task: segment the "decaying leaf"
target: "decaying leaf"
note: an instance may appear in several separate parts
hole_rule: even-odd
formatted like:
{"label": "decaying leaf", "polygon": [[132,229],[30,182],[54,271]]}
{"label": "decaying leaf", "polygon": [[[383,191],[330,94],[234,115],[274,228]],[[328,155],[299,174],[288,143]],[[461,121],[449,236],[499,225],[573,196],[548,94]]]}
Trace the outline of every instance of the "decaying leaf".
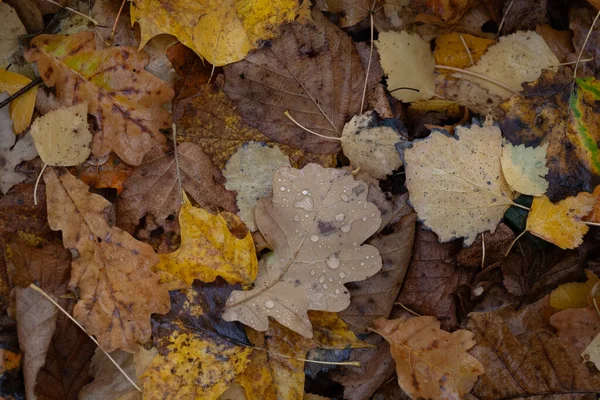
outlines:
{"label": "decaying leaf", "polygon": [[367,187],[363,182],[355,181],[347,171],[323,168],[316,164],[309,164],[301,170],[282,168],[273,175],[273,197],[260,199],[256,207],[256,221],[259,229],[274,252],[261,259],[258,276],[253,289],[246,291],[234,291],[229,299],[223,318],[229,321],[238,320],[261,332],[268,328],[268,317],[272,317],[285,326],[307,337],[312,337],[311,325],[306,314],[307,310],[341,311],[349,305],[351,299],[344,283],[363,280],[375,274],[381,267],[381,257],[375,247],[361,244],[378,229],[381,223],[380,213],[374,204],[367,201]]}
{"label": "decaying leaf", "polygon": [[317,0],[317,6],[320,10],[339,17],[339,26],[343,28],[352,26],[358,23],[368,17],[371,10],[380,7],[377,0]]}
{"label": "decaying leaf", "polygon": [[188,290],[171,292],[172,309],[168,314],[156,317],[153,322],[153,338],[159,353],[151,363],[142,377],[146,399],[215,399],[227,389],[235,379],[246,367],[252,349],[243,345],[249,343],[240,323],[225,322],[221,318],[221,311],[227,297],[233,288],[222,281],[217,281],[209,286],[197,282]]}
{"label": "decaying leaf", "polygon": [[501,160],[502,172],[507,182],[514,191],[524,194],[535,196],[539,196],[544,194],[548,188],[548,183],[544,177],[548,172],[546,165],[546,156],[547,144],[533,148],[522,145],[514,146],[509,142],[504,142],[503,146]]}
{"label": "decaying leaf", "polygon": [[131,6],[131,20],[140,24],[142,34],[140,48],[144,47],[148,40],[159,34],[166,33],[176,36],[182,43],[195,51],[213,65],[220,66],[242,60],[251,49],[259,47],[261,41],[271,40],[278,35],[279,25],[295,20],[299,6],[296,0],[278,0],[274,1],[256,0],[248,1],[236,0],[218,1],[214,0],[190,1],[182,0],[172,1],[166,4],[158,0],[134,0]]}
{"label": "decaying leaf", "polygon": [[87,114],[88,105],[84,102],[77,105],[52,111],[37,119],[33,122],[30,132],[35,144],[40,157],[45,164],[53,166],[71,166],[83,163],[89,156],[91,151],[90,146],[92,140],[92,136],[88,129]]}
{"label": "decaying leaf", "polygon": [[1,69],[6,69],[6,67],[10,62],[10,57],[18,50],[19,46],[18,36],[27,34],[25,27],[12,7],[5,3],[0,3],[0,65]]}
{"label": "decaying leaf", "polygon": [[508,140],[514,144],[523,144],[527,146],[540,146],[548,143],[547,158],[549,190],[545,194],[554,202],[584,191],[591,192],[600,182],[600,154],[597,144],[600,140],[599,131],[593,128],[598,122],[595,110],[600,85],[594,78],[584,78],[572,80],[569,76],[554,74],[546,70],[537,81],[526,86],[523,95],[515,95],[500,106],[506,112],[506,118],[500,121],[503,132]]}
{"label": "decaying leaf", "polygon": [[[27,129],[30,125],[35,105],[38,86],[35,86],[27,91],[27,92],[13,101],[9,105],[10,116],[13,122],[13,128],[15,133],[21,133]],[[0,92],[7,92],[12,95],[32,81],[28,77],[2,69],[0,71]]]}
{"label": "decaying leaf", "polygon": [[393,320],[379,319],[375,321],[373,330],[381,335],[390,343],[392,355],[395,359],[398,382],[403,391],[414,398],[437,398],[441,399],[462,398],[470,391],[480,375],[485,372],[482,363],[466,352],[476,344],[471,332],[464,330],[458,330],[451,333],[441,330],[439,321],[433,317],[423,316],[406,320],[402,318]]}
{"label": "decaying leaf", "polygon": [[360,57],[352,40],[341,30],[326,19],[317,9],[311,14],[315,22],[308,25],[294,24],[285,25],[279,38],[271,42],[271,46],[250,53],[245,60],[224,67],[226,82],[224,90],[235,103],[246,122],[274,140],[310,152],[321,154],[332,154],[340,150],[339,141],[325,139],[309,133],[294,124],[284,114],[285,110],[303,126],[323,136],[339,137],[346,121],[359,112],[365,76]]}
{"label": "decaying leaf", "polygon": [[563,249],[570,249],[578,247],[583,241],[583,235],[590,229],[581,219],[590,213],[594,205],[599,200],[598,196],[583,192],[574,197],[569,197],[554,204],[545,196],[534,198],[527,220],[526,230],[535,235],[558,246]]}
{"label": "decaying leaf", "polygon": [[410,102],[432,98],[435,91],[434,74],[435,61],[428,42],[424,41],[418,34],[412,34],[406,31],[396,32],[381,32],[377,41],[375,42],[381,58],[381,64],[387,76],[387,87],[394,97],[404,102]]}
{"label": "decaying leaf", "polygon": [[587,282],[571,282],[560,285],[550,293],[550,305],[555,308],[561,310],[572,308],[583,308],[588,306],[588,301],[591,291],[594,286],[600,279],[592,271],[586,270]]}
{"label": "decaying leaf", "polygon": [[76,177],[92,187],[99,188],[113,188],[117,190],[117,194],[120,194],[124,188],[124,183],[133,172],[133,168],[122,161],[113,152],[107,159],[103,159],[92,158],[83,164],[70,170]]}
{"label": "decaying leaf", "polygon": [[[128,230],[132,231],[144,215],[149,214],[153,215],[157,224],[165,228],[169,227],[169,221],[175,221],[181,204],[181,194],[179,190],[176,158],[174,151],[164,152],[161,147],[156,147],[145,156],[141,165],[137,167],[125,183],[125,187],[117,203],[118,224]],[[203,208],[215,212],[222,209],[234,212],[238,210],[235,204],[235,193],[227,190],[223,186],[224,178],[198,146],[192,143],[181,143],[177,147],[181,184],[187,193]]]}
{"label": "decaying leaf", "polygon": [[470,247],[461,249],[456,258],[459,265],[474,268],[482,268],[482,261],[484,266],[488,266],[500,261],[504,258],[506,253],[515,237],[513,232],[505,223],[500,223],[497,227],[496,231],[492,234],[486,234],[482,233]]}
{"label": "decaying leaf", "polygon": [[[238,283],[249,286],[256,278],[258,266],[254,245],[251,234],[243,225],[235,215],[226,212],[218,215],[214,215],[201,208],[193,207],[184,192],[179,217],[179,221],[181,229],[181,247],[173,253],[159,255],[160,261],[153,268],[166,271],[180,279],[190,286],[197,279],[203,282],[212,282],[219,276],[223,277],[229,284]],[[244,232],[244,236],[234,234],[235,230],[241,227]]]}
{"label": "decaying leaf", "polygon": [[[23,183],[17,185],[6,195],[0,197],[0,235],[2,236],[19,231],[29,234],[46,237],[53,233],[48,226],[46,208],[38,205],[34,204],[33,194],[34,184],[29,184]],[[45,205],[45,195],[44,186],[42,182],[38,188],[39,192],[37,196],[38,202]]]}
{"label": "decaying leaf", "polygon": [[[37,152],[31,135],[27,134],[15,143],[16,138],[12,126],[13,124],[10,118],[8,108],[0,109],[0,189],[2,194],[6,194],[15,185],[23,181],[25,177],[23,174],[14,170],[17,165],[23,161],[31,160],[37,156]],[[0,101],[5,100],[9,96],[5,93],[0,93]]]}
{"label": "decaying leaf", "polygon": [[344,127],[341,138],[342,148],[343,152],[350,160],[353,167],[365,172],[377,179],[385,179],[387,175],[391,173],[402,165],[402,163],[394,147],[396,143],[404,141],[404,139],[393,126],[385,125],[378,126],[376,114],[372,111],[361,115],[354,116]]}
{"label": "decaying leaf", "polygon": [[223,174],[226,179],[225,188],[237,192],[237,205],[240,210],[238,215],[251,231],[255,231],[257,228],[254,215],[256,203],[260,198],[268,196],[272,191],[272,175],[281,167],[290,167],[290,161],[281,151],[277,145],[272,147],[256,142],[248,142],[239,148],[227,162]]}
{"label": "decaying leaf", "polygon": [[489,230],[493,232],[508,208],[512,203],[513,193],[502,175],[500,162],[502,136],[498,127],[486,122],[482,127],[474,124],[469,128],[457,126],[454,138],[436,130],[425,139],[399,144],[398,147],[404,162],[406,173],[406,186],[409,192],[410,201],[421,220],[438,234],[440,241],[447,241],[464,236],[466,246],[471,245],[479,233]]}
{"label": "decaying leaf", "polygon": [[481,57],[485,54],[489,46],[493,44],[495,40],[480,38],[472,35],[453,32],[442,35],[435,40],[436,46],[433,54],[435,59],[436,64],[458,68],[466,68],[478,62]]}
{"label": "decaying leaf", "polygon": [[96,51],[94,33],[87,31],[68,36],[56,35],[38,35],[31,42],[32,48],[26,54],[26,59],[30,62],[36,62],[41,76],[47,85],[56,87],[56,97],[61,104],[69,106],[88,101],[88,112],[95,116],[100,130],[94,137],[92,151],[95,156],[104,156],[113,151],[128,164],[139,165],[144,155],[156,145],[165,142],[165,136],[159,131],[170,128],[170,117],[163,105],[173,98],[173,88],[144,70],[148,62],[147,54],[128,47],[113,47]]}
{"label": "decaying leaf", "polygon": [[[518,92],[522,90],[521,83],[531,82],[539,78],[543,69],[556,70],[559,61],[540,35],[532,31],[523,31],[506,36],[501,36],[498,43],[489,47],[486,54],[482,56],[477,64],[467,70],[496,80],[510,87],[513,91]],[[491,82],[472,75],[460,74],[461,78],[469,80],[476,83],[491,93],[504,98],[510,97],[513,93],[505,88]]]}
{"label": "decaying leaf", "polygon": [[144,343],[151,337],[150,314],[167,312],[169,305],[168,290],[160,281],[159,276],[150,269],[159,259],[149,245],[136,240],[127,233],[109,223],[111,204],[101,196],[89,193],[87,185],[63,170],[48,169],[44,174],[48,211],[48,221],[52,230],[62,230],[64,246],[74,253],[69,287],[80,295],[72,314],[89,333],[95,335],[103,348],[109,352],[117,348],[133,351],[138,342]]}

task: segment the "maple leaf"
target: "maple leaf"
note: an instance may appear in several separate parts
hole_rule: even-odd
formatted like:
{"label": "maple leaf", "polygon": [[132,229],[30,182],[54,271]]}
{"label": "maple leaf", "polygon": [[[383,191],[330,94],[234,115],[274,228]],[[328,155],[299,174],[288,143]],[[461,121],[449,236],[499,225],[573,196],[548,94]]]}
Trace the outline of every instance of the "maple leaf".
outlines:
{"label": "maple leaf", "polygon": [[440,241],[447,241],[460,237],[465,237],[464,246],[472,245],[479,233],[489,230],[493,232],[508,208],[513,204],[512,199],[514,195],[501,173],[501,130],[487,122],[482,126],[457,127],[454,138],[439,131],[434,131],[425,139],[402,143],[397,146],[404,161],[406,173],[406,186],[409,192],[410,201],[421,220],[439,236]]}
{"label": "maple leaf", "polygon": [[273,140],[310,152],[321,154],[335,154],[340,148],[339,141],[325,139],[312,134],[295,125],[284,115],[285,110],[303,126],[321,135],[329,137],[339,137],[347,120],[358,112],[360,108],[365,76],[360,57],[352,40],[341,30],[330,22],[317,10],[312,10],[313,23],[308,25],[294,24],[285,25],[279,38],[272,41],[270,46],[250,53],[245,60],[224,67],[226,82],[224,91],[236,104],[246,123],[258,129]]}
{"label": "maple leaf", "polygon": [[372,330],[382,336],[390,343],[392,355],[396,362],[396,369],[398,377],[398,382],[403,391],[413,398],[441,398],[446,399],[461,398],[469,392],[477,380],[484,372],[484,367],[479,361],[466,352],[475,345],[474,333],[464,330],[458,330],[451,333],[441,330],[439,321],[430,315],[408,319],[401,318],[393,320],[379,319],[374,322]]}
{"label": "maple leaf", "polygon": [[578,247],[583,241],[583,236],[590,228],[580,219],[588,215],[599,198],[589,193],[582,192],[575,197],[569,197],[554,204],[545,196],[534,198],[527,220],[526,231],[554,244],[563,249],[570,249]]}
{"label": "maple leaf", "polygon": [[546,153],[547,145],[543,145],[535,148],[528,148],[523,145],[515,146],[508,142],[504,142],[503,147],[501,161],[503,175],[512,189],[520,193],[535,196],[539,196],[544,194],[548,187],[548,183],[544,178],[548,171],[546,164]]}
{"label": "maple leaf", "polygon": [[245,389],[247,400],[271,400],[283,398],[290,399],[302,399],[304,394],[305,368],[305,359],[310,349],[342,349],[371,347],[368,343],[362,342],[350,331],[345,323],[334,313],[315,311],[309,311],[309,318],[314,328],[314,334],[311,339],[307,339],[275,322],[271,324],[265,333],[247,329],[249,339],[255,346],[266,351],[254,351],[250,357],[250,361],[245,371],[236,379]]}
{"label": "maple leaf", "polygon": [[197,281],[190,289],[171,292],[172,309],[167,315],[154,317],[153,326],[153,338],[159,353],[153,360],[141,379],[144,386],[144,396],[149,399],[178,398],[190,398],[215,399],[224,392],[227,388],[246,367],[251,350],[242,325],[238,323],[226,322],[220,318],[223,305],[232,288],[220,280],[208,286]]}
{"label": "maple leaf", "polygon": [[[30,125],[35,105],[38,86],[35,86],[22,95],[15,99],[9,106],[10,116],[13,122],[13,128],[15,133],[23,133]],[[31,82],[31,79],[22,75],[2,69],[0,69],[0,92],[8,92],[11,96]]]}
{"label": "maple leaf", "polygon": [[133,0],[131,7],[131,21],[140,23],[141,29],[141,39],[140,48],[144,47],[151,38],[159,34],[166,33],[176,36],[182,43],[195,51],[210,63],[216,66],[221,66],[241,60],[245,57],[249,50],[259,47],[261,41],[270,40],[277,36],[280,24],[293,21],[298,13],[298,0],[277,0],[273,1],[257,0],[248,1],[238,0],[217,1],[213,0],[176,0],[166,4],[158,0]]}
{"label": "maple leaf", "polygon": [[482,38],[468,34],[454,32],[441,35],[435,41],[436,47],[433,53],[436,64],[458,68],[465,68],[471,66],[474,62],[478,62],[480,58],[484,55],[490,45],[496,42],[494,40]]}
{"label": "maple leaf", "polygon": [[154,216],[157,224],[165,228],[169,228],[168,222],[176,219],[181,203],[181,195],[178,184],[178,165],[182,188],[202,207],[212,212],[223,209],[233,212],[237,211],[234,192],[227,190],[223,187],[224,179],[219,170],[215,168],[209,158],[194,143],[182,143],[177,146],[177,161],[174,151],[164,152],[161,147],[156,147],[145,156],[141,165],[136,168],[125,183],[125,187],[117,202],[117,215],[119,225],[128,230],[133,230],[143,216],[150,213]]}
{"label": "maple leaf", "polygon": [[240,147],[228,161],[223,172],[226,181],[225,188],[237,192],[237,205],[240,210],[238,214],[249,230],[253,231],[257,229],[254,215],[256,203],[260,198],[267,196],[272,192],[272,175],[281,167],[290,167],[289,160],[276,145],[272,148],[257,142],[249,142]]}
{"label": "maple leaf", "polygon": [[165,313],[169,306],[168,290],[160,281],[159,276],[150,269],[159,259],[149,245],[136,240],[127,233],[109,223],[111,204],[101,196],[89,193],[87,185],[63,170],[56,171],[51,169],[45,172],[48,220],[51,230],[62,230],[64,247],[72,250],[74,257],[69,287],[80,295],[72,314],[89,333],[96,336],[101,346],[108,352],[115,349],[132,350],[138,341],[144,344],[150,337],[150,313]]}
{"label": "maple leaf", "polygon": [[229,298],[223,318],[229,321],[238,320],[260,332],[268,329],[268,316],[306,337],[312,337],[311,325],[306,314],[307,310],[340,311],[346,308],[350,302],[348,290],[343,285],[348,282],[363,280],[375,274],[381,267],[381,257],[375,247],[360,244],[378,229],[381,223],[380,213],[374,204],[367,201],[367,187],[363,182],[355,181],[348,171],[323,168],[316,164],[309,164],[301,170],[282,168],[273,175],[273,197],[260,199],[256,207],[256,221],[259,229],[274,252],[261,260],[257,279],[252,290],[234,292]]}
{"label": "maple leaf", "polygon": [[[30,134],[26,134],[25,136],[15,143],[16,138],[12,126],[12,122],[10,118],[8,110],[5,108],[0,110],[0,189],[3,194],[7,194],[12,187],[25,179],[25,175],[14,170],[17,165],[23,161],[32,160],[38,155],[32,138]],[[0,96],[0,101],[9,97],[3,92]]]}
{"label": "maple leaf", "polygon": [[30,131],[40,157],[45,164],[53,166],[71,166],[83,163],[90,155],[90,144],[92,140],[92,136],[88,129],[87,112],[88,107],[86,103],[82,103],[71,107],[54,110],[35,120]]}
{"label": "maple leaf", "polygon": [[234,214],[225,213],[214,215],[200,208],[193,207],[184,192],[179,218],[181,230],[181,247],[173,253],[159,255],[160,261],[154,268],[166,271],[184,281],[187,285],[191,285],[195,279],[205,282],[212,282],[219,276],[223,277],[229,284],[238,283],[249,285],[255,280],[258,268],[254,244],[250,233]]}
{"label": "maple leaf", "polygon": [[40,35],[31,40],[32,48],[26,52],[25,57],[30,62],[36,62],[41,76],[47,85],[56,87],[56,98],[61,104],[71,106],[88,100],[88,112],[96,117],[100,130],[94,137],[92,152],[97,157],[104,156],[113,151],[128,164],[139,165],[144,155],[157,144],[165,143],[166,139],[159,130],[170,128],[169,112],[161,106],[170,101],[173,96],[173,88],[144,70],[148,62],[147,54],[128,47],[112,47],[102,50],[96,50],[94,32],[82,32],[70,36],[54,35]]}
{"label": "maple leaf", "polygon": [[548,71],[544,71],[538,80],[525,86],[524,93],[512,97],[499,107],[506,112],[506,117],[500,121],[503,133],[511,143],[529,146],[539,146],[548,144],[547,158],[549,190],[545,194],[554,202],[584,191],[591,192],[600,182],[600,154],[597,144],[600,140],[599,132],[593,128],[597,123],[594,109],[600,84],[594,78],[578,78],[573,82],[571,78]]}

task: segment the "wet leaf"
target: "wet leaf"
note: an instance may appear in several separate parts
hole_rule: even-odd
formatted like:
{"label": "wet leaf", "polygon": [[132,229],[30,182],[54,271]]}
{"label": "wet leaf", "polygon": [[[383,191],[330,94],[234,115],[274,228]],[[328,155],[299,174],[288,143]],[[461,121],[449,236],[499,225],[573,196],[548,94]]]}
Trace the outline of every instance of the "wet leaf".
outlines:
{"label": "wet leaf", "polygon": [[540,196],[544,194],[548,188],[548,183],[544,177],[548,172],[546,165],[546,156],[547,144],[535,148],[525,147],[524,145],[514,146],[507,141],[503,146],[501,159],[502,173],[510,187],[515,191],[524,194],[536,196]]}
{"label": "wet leaf", "polygon": [[[13,122],[13,128],[15,133],[21,133],[27,129],[31,122],[36,100],[37,85],[18,98],[11,102],[9,107],[10,117]],[[0,92],[6,92],[10,95],[14,94],[32,81],[29,78],[19,74],[0,69]]]}
{"label": "wet leaf", "polygon": [[259,229],[274,252],[264,257],[259,264],[259,273],[253,289],[244,292],[236,291],[232,293],[223,316],[227,320],[237,320],[261,332],[268,328],[268,316],[272,317],[282,324],[306,337],[312,337],[311,325],[306,314],[307,310],[340,311],[348,307],[351,299],[344,283],[363,280],[375,274],[381,267],[381,257],[375,247],[361,244],[378,229],[381,222],[380,214],[375,205],[367,201],[367,187],[363,182],[355,181],[347,171],[323,168],[315,164],[310,164],[303,169],[281,168],[273,177],[273,197],[260,199],[256,208],[256,219]]}

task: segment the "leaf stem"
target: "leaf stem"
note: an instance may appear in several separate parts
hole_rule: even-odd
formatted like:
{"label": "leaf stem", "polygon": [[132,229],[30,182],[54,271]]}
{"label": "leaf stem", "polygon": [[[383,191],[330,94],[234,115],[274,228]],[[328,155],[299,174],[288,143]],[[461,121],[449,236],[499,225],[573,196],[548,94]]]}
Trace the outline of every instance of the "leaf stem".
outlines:
{"label": "leaf stem", "polygon": [[42,83],[42,79],[41,77],[37,77],[37,78],[33,80],[3,101],[1,102],[0,103],[0,109],[11,103],[13,101],[28,91],[32,88],[41,83]]}
{"label": "leaf stem", "polygon": [[509,254],[511,250],[514,245],[518,240],[520,238],[529,230],[526,229],[522,232],[513,240],[505,254],[505,256],[506,258]]}
{"label": "leaf stem", "polygon": [[361,104],[360,113],[361,114],[363,113],[365,101],[369,75],[372,61],[373,50],[374,44],[374,28],[373,13],[369,11],[370,19],[370,50],[368,63],[366,72],[364,85]]}
{"label": "leaf stem", "polygon": [[600,226],[600,223],[593,222],[587,221],[581,221],[590,226]]}
{"label": "leaf stem", "polygon": [[514,202],[511,202],[511,205],[528,211],[531,211],[531,209],[527,207]]}
{"label": "leaf stem", "polygon": [[112,43],[114,39],[116,32],[117,25],[119,20],[125,4],[127,0],[123,0],[121,5],[115,18],[115,19],[109,38],[107,42],[108,47],[112,46]]}
{"label": "leaf stem", "polygon": [[325,136],[315,132],[307,128],[302,125],[296,120],[291,116],[288,110],[284,111],[284,115],[300,128],[312,134],[325,139],[341,141],[341,139],[342,138]]}
{"label": "leaf stem", "polygon": [[436,69],[448,70],[466,74],[466,75],[470,75],[489,82],[494,84],[514,94],[519,93],[505,84],[497,80],[487,76],[471,71],[459,68],[449,66],[439,65],[435,65]]}
{"label": "leaf stem", "polygon": [[393,304],[401,306],[403,309],[412,314],[416,316],[420,316],[422,315],[418,313],[409,308],[402,303],[400,302],[396,302]]}
{"label": "leaf stem", "polygon": [[45,162],[36,180],[34,188],[34,205],[38,206],[37,205],[37,189],[41,178],[47,166],[47,165]]}
{"label": "leaf stem", "polygon": [[573,78],[575,79],[577,76],[577,70],[582,56],[592,32],[594,27],[600,16],[600,10],[596,15],[588,32],[585,39],[575,65],[574,70]]}
{"label": "leaf stem", "polygon": [[180,169],[178,157],[177,147],[176,132],[176,125],[174,122],[172,125],[172,137],[174,148],[174,152],[176,165],[177,179],[179,187],[180,199],[180,204],[184,204],[183,194],[182,181],[181,183]]}

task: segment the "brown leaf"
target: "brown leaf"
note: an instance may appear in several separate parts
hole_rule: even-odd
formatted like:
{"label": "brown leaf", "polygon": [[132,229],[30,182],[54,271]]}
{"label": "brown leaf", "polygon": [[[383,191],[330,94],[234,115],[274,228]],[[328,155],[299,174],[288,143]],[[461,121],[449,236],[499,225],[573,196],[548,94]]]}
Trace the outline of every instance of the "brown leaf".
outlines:
{"label": "brown leaf", "polygon": [[365,74],[358,53],[350,38],[342,31],[328,21],[317,9],[312,14],[315,23],[306,25],[290,24],[283,27],[281,37],[272,41],[270,46],[250,53],[245,60],[224,67],[226,79],[225,92],[237,105],[246,122],[276,141],[319,154],[336,153],[340,149],[338,141],[324,139],[310,134],[293,124],[284,114],[286,110],[303,126],[324,136],[339,137],[346,121],[359,111]]}
{"label": "brown leaf", "polygon": [[[14,8],[17,12],[17,14],[27,29],[29,33],[36,33],[41,32],[44,28],[44,23],[43,16],[47,14],[52,14],[60,11],[60,6],[51,3],[44,0],[33,0],[29,1],[13,0],[7,0],[6,2]],[[69,0],[59,0],[55,2],[63,5],[67,4]]]}
{"label": "brown leaf", "polygon": [[457,256],[457,261],[459,265],[475,268],[482,268],[483,249],[481,236],[484,235],[485,251],[485,261],[484,265],[488,266],[497,262],[503,259],[507,251],[515,236],[512,230],[504,223],[500,223],[493,234],[487,232],[480,235],[470,247],[461,249]]}
{"label": "brown leaf", "polygon": [[575,361],[559,339],[546,329],[531,330],[524,332],[513,332],[498,313],[470,313],[466,327],[474,332],[477,345],[469,352],[484,365],[486,371],[473,388],[472,395],[480,399],[521,398],[535,396],[562,399],[580,398],[584,395],[598,392],[600,388],[600,373],[590,370],[579,361]]}
{"label": "brown leaf", "polygon": [[[573,43],[577,56],[580,53],[584,42],[587,42],[582,58],[592,58],[592,62],[581,63],[578,70],[578,76],[595,76],[600,79],[600,32],[596,29],[590,30],[597,11],[589,7],[572,7],[569,11],[569,27],[573,33]],[[589,33],[589,39],[586,39]]]}
{"label": "brown leaf", "polygon": [[499,34],[506,35],[513,33],[519,30],[524,31],[535,30],[538,25],[546,23],[547,19],[548,0],[537,0],[533,1],[529,0],[516,0],[512,1],[505,1],[502,15],[506,15],[502,30]]}
{"label": "brown leaf", "polygon": [[37,194],[38,206],[34,204],[33,194],[34,184],[23,183],[15,186],[7,195],[0,197],[0,235],[8,234],[14,232],[20,231],[39,236],[48,236],[51,232],[47,222],[46,208],[42,206],[45,202],[45,192],[43,183],[40,183]]}
{"label": "brown leaf", "polygon": [[557,335],[566,348],[573,348],[572,355],[575,359],[583,353],[586,348],[598,334],[600,329],[600,317],[594,307],[588,307],[586,308],[579,308],[563,310],[551,316],[549,323],[557,330]]}
{"label": "brown leaf", "polygon": [[174,87],[176,96],[175,101],[178,101],[192,97],[198,93],[204,85],[208,85],[211,75],[215,75],[222,72],[221,67],[212,71],[213,66],[206,61],[200,58],[194,51],[180,43],[167,48],[166,54],[175,71],[182,79],[175,82]]}
{"label": "brown leaf", "polygon": [[455,329],[458,325],[455,308],[457,303],[454,293],[458,287],[469,280],[473,273],[467,269],[454,266],[454,258],[462,246],[459,242],[439,243],[436,234],[426,230],[420,223],[416,233],[413,255],[398,301],[421,315],[432,315],[441,321],[443,329]]}
{"label": "brown leaf", "polygon": [[561,63],[568,61],[570,56],[578,57],[576,56],[572,41],[573,33],[569,30],[556,30],[549,25],[543,24],[537,26],[535,30],[544,40],[548,46],[557,57]]}
{"label": "brown leaf", "polygon": [[[177,179],[177,166],[174,151],[165,153],[160,147],[156,147],[145,156],[142,164],[137,167],[125,183],[125,188],[121,194],[117,203],[117,215],[118,225],[129,231],[133,231],[135,227],[143,216],[149,213],[153,215],[157,224],[170,231],[177,222],[177,217],[181,203],[181,195]],[[213,212],[224,209],[233,212],[237,211],[235,192],[226,190],[223,185],[225,180],[220,172],[198,146],[192,143],[181,143],[177,147],[181,184],[185,190],[201,207]]]}
{"label": "brown leaf", "polygon": [[26,59],[30,62],[36,62],[41,76],[47,85],[56,87],[56,97],[65,106],[75,105],[87,100],[89,113],[95,116],[100,130],[94,137],[92,149],[94,155],[98,157],[104,156],[113,151],[128,164],[139,165],[144,157],[155,145],[165,143],[166,139],[160,131],[170,127],[170,117],[163,105],[171,100],[174,94],[171,87],[145,70],[149,60],[148,54],[129,47],[112,47],[102,50],[96,50],[95,39],[93,32],[81,32],[70,36],[52,35],[39,35],[31,41],[32,48],[26,54]]}
{"label": "brown leaf", "polygon": [[347,284],[351,297],[351,302],[349,307],[340,313],[341,318],[352,327],[353,331],[364,332],[376,318],[388,318],[401,287],[408,268],[412,253],[415,230],[416,214],[411,212],[376,236],[368,242],[378,249],[382,258],[383,268],[376,274],[363,282],[355,282]]}
{"label": "brown leaf", "polygon": [[134,350],[138,341],[144,343],[151,337],[150,313],[165,313],[169,307],[168,289],[160,283],[159,277],[150,268],[159,261],[149,245],[137,241],[128,234],[110,223],[111,204],[100,196],[88,192],[88,187],[64,170],[48,169],[44,175],[48,200],[48,219],[51,229],[63,231],[63,245],[73,253],[72,271],[69,288],[78,294],[78,301],[73,310],[73,315],[89,333],[95,335],[103,348],[108,352],[115,349]]}

